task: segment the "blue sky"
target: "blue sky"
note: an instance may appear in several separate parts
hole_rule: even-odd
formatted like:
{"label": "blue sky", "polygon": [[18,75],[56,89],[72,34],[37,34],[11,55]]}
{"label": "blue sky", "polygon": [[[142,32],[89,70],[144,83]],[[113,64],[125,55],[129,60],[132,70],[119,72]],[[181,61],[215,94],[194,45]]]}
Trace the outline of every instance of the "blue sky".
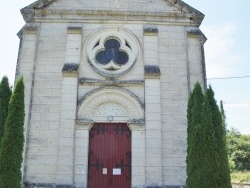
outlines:
{"label": "blue sky", "polygon": [[[239,76],[250,76],[250,37],[248,36],[250,33],[250,17],[248,14],[248,7],[250,7],[250,0],[221,0],[217,1],[213,0],[185,0],[185,2],[197,9],[206,15],[206,16],[200,28],[204,33],[208,39],[205,45],[206,61],[207,75],[208,79],[213,78],[223,78]],[[241,79],[230,79],[208,80],[208,84],[211,84],[215,92],[217,101],[223,100],[227,118],[228,128],[233,127],[238,129],[241,133],[250,134],[250,78],[243,78]],[[11,2],[7,1],[3,1],[1,4],[0,19],[1,30],[0,31],[0,39],[1,43],[0,48],[0,79],[4,75],[8,76],[12,85],[14,80],[15,68],[18,50],[19,40],[16,34],[24,24],[24,22],[20,13],[20,9],[35,1],[32,0],[12,0]]]}

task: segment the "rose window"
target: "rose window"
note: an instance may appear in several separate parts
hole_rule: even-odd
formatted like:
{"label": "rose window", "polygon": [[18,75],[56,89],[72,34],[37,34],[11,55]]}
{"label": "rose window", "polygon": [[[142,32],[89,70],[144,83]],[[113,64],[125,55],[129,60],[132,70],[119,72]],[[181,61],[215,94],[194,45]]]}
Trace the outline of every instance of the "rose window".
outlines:
{"label": "rose window", "polygon": [[103,76],[108,77],[117,77],[122,75],[128,72],[132,69],[133,65],[136,63],[139,51],[139,47],[137,39],[129,32],[124,30],[120,28],[119,29],[109,27],[111,28],[107,28],[101,32],[101,30],[94,33],[89,38],[86,42],[86,52],[88,60],[91,66],[95,71]]}
{"label": "rose window", "polygon": [[107,70],[112,70],[112,69],[116,70],[122,68],[120,67],[128,62],[129,58],[126,52],[125,52],[120,49],[121,45],[120,44],[117,40],[113,39],[109,39],[104,43],[104,47],[106,47],[101,51],[97,53],[95,58],[97,62],[105,66],[102,67]]}

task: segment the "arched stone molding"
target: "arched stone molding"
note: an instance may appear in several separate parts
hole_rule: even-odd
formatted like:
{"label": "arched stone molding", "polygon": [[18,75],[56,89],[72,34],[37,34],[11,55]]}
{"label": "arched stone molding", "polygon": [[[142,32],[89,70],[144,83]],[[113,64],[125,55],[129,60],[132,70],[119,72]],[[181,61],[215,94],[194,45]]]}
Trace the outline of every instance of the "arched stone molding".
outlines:
{"label": "arched stone molding", "polygon": [[[84,46],[84,52],[88,62],[94,71],[95,71],[102,76],[115,78],[123,75],[129,72],[140,59],[141,55],[140,50],[141,49],[139,41],[133,33],[127,29],[124,28],[120,26],[106,26],[104,27],[98,28],[97,30],[93,31],[87,39]],[[97,53],[103,49],[105,41],[109,40],[110,39],[114,39],[118,41],[119,41],[121,51],[125,52],[128,56],[128,62],[120,67],[119,69],[112,69],[110,70],[104,69],[104,66],[98,63],[95,58]]]}
{"label": "arched stone molding", "polygon": [[123,122],[135,124],[139,124],[144,123],[144,106],[142,102],[133,94],[129,91],[125,89],[117,87],[102,87],[104,88],[99,88],[92,91],[86,95],[82,98],[78,105],[77,114],[77,124],[85,124],[88,122]]}

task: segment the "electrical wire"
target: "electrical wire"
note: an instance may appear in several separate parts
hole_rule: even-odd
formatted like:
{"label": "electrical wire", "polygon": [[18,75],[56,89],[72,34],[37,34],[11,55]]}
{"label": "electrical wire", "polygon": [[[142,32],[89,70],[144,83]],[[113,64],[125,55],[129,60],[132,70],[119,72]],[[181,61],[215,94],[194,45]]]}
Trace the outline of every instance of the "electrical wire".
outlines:
{"label": "electrical wire", "polygon": [[250,78],[250,75],[248,75],[246,76],[231,77],[227,77],[215,78],[209,78],[206,80],[217,80],[230,79],[237,79]]}

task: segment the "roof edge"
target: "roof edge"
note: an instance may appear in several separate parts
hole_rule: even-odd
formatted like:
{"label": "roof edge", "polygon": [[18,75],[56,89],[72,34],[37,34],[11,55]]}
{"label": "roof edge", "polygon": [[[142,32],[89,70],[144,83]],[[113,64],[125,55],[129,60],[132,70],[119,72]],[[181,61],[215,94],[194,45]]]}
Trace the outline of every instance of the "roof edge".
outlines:
{"label": "roof edge", "polygon": [[21,13],[26,10],[29,9],[40,9],[45,7],[51,4],[56,1],[58,0],[38,0],[36,1],[33,3],[32,3],[29,5],[21,9]]}
{"label": "roof edge", "polygon": [[[180,9],[181,11],[182,12],[191,14],[190,20],[194,20],[198,22],[199,26],[200,25],[205,16],[205,15],[196,9],[184,2],[185,1],[179,0],[164,0],[171,5],[176,7]],[[37,9],[41,9],[46,7],[58,0],[38,0],[33,3],[21,9],[21,13],[24,17],[25,12],[30,12],[31,14],[30,16],[35,13],[31,10]]]}
{"label": "roof edge", "polygon": [[188,4],[181,0],[165,0],[173,6],[175,6],[181,9],[181,11],[189,13],[193,14],[191,15],[193,16],[189,19],[197,20],[201,20],[200,25],[205,16],[203,13],[194,8]]}

